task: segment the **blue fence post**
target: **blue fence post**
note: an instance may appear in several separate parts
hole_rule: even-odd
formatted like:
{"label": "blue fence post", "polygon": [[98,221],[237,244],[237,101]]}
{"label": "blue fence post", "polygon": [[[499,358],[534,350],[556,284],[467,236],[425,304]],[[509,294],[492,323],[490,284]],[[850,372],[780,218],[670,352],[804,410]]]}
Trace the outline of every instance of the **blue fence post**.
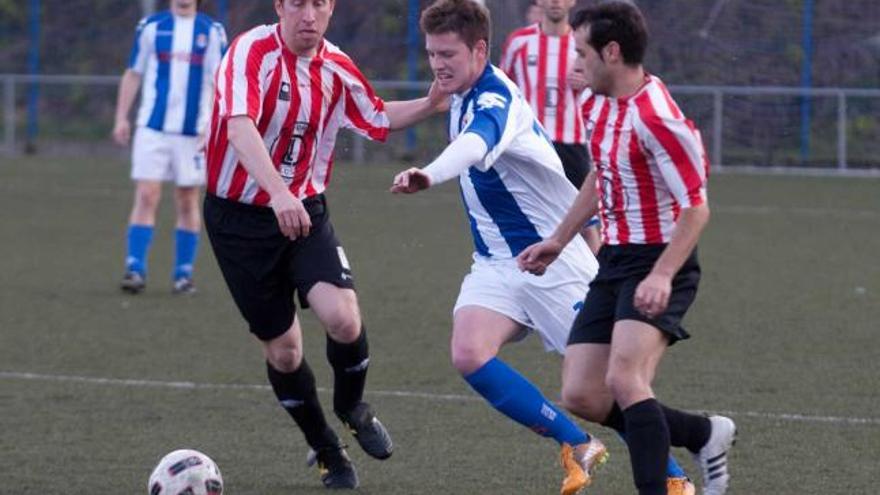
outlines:
{"label": "blue fence post", "polygon": [[[30,75],[35,76],[39,74],[40,70],[40,37],[41,9],[40,0],[30,0],[29,7],[29,22],[30,42],[28,62],[28,70]],[[37,150],[35,143],[39,128],[38,121],[39,83],[33,80],[29,85],[28,102],[26,144],[25,149],[26,153],[33,153]]]}
{"label": "blue fence post", "polygon": [[226,28],[228,28],[227,24],[228,6],[228,0],[218,0],[217,4],[218,6],[217,13],[219,22]]}
{"label": "blue fence post", "polygon": [[[418,57],[419,53],[420,37],[418,21],[419,15],[419,0],[409,0],[408,7],[407,38],[407,68],[408,80],[414,82],[418,80]],[[414,158],[416,143],[416,132],[412,127],[406,130],[406,154],[410,157]]]}
{"label": "blue fence post", "polygon": [[804,0],[803,25],[803,34],[802,38],[803,54],[801,81],[801,87],[805,90],[801,97],[801,159],[802,165],[806,165],[810,158],[811,150],[810,142],[811,140],[811,110],[812,98],[807,92],[812,86],[813,19],[814,9],[814,0]]}

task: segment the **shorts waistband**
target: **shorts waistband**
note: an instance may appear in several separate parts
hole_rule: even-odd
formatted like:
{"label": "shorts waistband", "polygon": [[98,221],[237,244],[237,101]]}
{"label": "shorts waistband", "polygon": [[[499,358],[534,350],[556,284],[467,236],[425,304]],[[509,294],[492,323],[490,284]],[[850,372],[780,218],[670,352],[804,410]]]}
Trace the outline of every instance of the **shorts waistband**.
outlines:
{"label": "shorts waistband", "polygon": [[[247,212],[258,215],[275,216],[274,212],[271,207],[267,206],[244,203],[220,197],[208,192],[205,197],[206,201],[213,202],[225,208],[243,212]],[[317,195],[302,199],[301,200],[306,210],[312,217],[324,214],[326,210],[326,196],[322,193]]]}

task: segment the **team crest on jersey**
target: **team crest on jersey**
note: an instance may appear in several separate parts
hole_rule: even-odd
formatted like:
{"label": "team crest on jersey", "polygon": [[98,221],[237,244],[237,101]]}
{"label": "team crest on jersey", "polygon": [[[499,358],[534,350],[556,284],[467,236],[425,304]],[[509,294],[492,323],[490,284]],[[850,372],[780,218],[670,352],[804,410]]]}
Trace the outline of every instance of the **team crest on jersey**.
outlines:
{"label": "team crest on jersey", "polygon": [[530,66],[536,66],[538,61],[538,58],[537,54],[529,54],[527,58],[527,65]]}
{"label": "team crest on jersey", "polygon": [[505,108],[508,100],[498,93],[491,92],[487,92],[482,94],[478,97],[476,105],[479,110],[485,110],[493,108]]}
{"label": "team crest on jersey", "polygon": [[291,88],[290,83],[282,81],[281,84],[278,96],[278,99],[284,101],[291,101]]}
{"label": "team crest on jersey", "polygon": [[196,38],[196,46],[199,48],[204,48],[207,46],[208,42],[208,37],[204,33],[200,33]]}

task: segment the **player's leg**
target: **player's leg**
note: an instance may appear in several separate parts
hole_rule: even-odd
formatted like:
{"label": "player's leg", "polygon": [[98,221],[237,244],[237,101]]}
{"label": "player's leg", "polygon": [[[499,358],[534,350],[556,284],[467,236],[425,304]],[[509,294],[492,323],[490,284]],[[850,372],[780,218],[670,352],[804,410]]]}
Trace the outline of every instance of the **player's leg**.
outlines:
{"label": "player's leg", "polygon": [[[520,300],[535,331],[541,338],[547,350],[553,350],[567,356],[567,342],[573,324],[583,305],[584,294],[588,291],[588,284],[596,275],[592,268],[586,248],[571,245],[543,276],[538,278],[519,272],[510,276],[521,280],[522,285]],[[592,482],[592,476],[597,468],[607,461],[607,450],[599,438],[592,437],[583,443],[563,446],[560,457],[566,473],[562,485],[562,493],[573,493]]]}
{"label": "player's leg", "polygon": [[161,195],[161,183],[157,181],[140,180],[136,181],[133,205],[130,213],[127,231],[127,252],[125,262],[125,274],[120,286],[123,291],[133,294],[141,292],[145,287],[148,265],[147,260],[154,230],[156,211]]}
{"label": "player's leg", "polygon": [[327,423],[318,399],[314,376],[302,353],[301,335],[293,301],[294,287],[289,273],[290,241],[280,234],[274,214],[270,209],[257,208],[208,196],[205,200],[205,225],[222,274],[237,306],[256,338],[262,343],[269,381],[280,404],[300,428],[322,469],[322,481],[327,487],[354,488],[358,483],[356,473],[336,434]]}
{"label": "player's leg", "polygon": [[192,274],[198,245],[199,233],[201,227],[199,205],[200,188],[205,182],[204,151],[199,149],[199,138],[192,136],[175,136],[173,142],[173,161],[174,177],[177,187],[175,191],[175,201],[177,217],[175,236],[175,262],[172,276],[173,284],[173,293],[178,294],[191,293],[195,291]]}
{"label": "player's leg", "polygon": [[361,317],[350,265],[330,223],[323,196],[304,202],[312,220],[312,230],[309,236],[297,241],[291,264],[296,289],[303,307],[311,307],[327,333],[326,355],[334,371],[334,411],[341,421],[349,428],[364,451],[377,459],[386,459],[392,455],[393,443],[389,433],[377,418],[371,406],[362,400],[370,361],[368,339]]}
{"label": "player's leg", "polygon": [[121,286],[121,290],[135,294],[141,292],[145,287],[145,281],[147,274],[147,258],[153,235],[157,208],[161,197],[161,182],[170,178],[171,156],[168,151],[165,134],[141,126],[135,133],[132,146],[132,162],[131,177],[135,184],[134,199],[128,222],[127,241],[126,271]]}
{"label": "player's leg", "polygon": [[175,202],[177,214],[177,220],[175,234],[175,259],[172,279],[174,283],[172,291],[176,294],[183,294],[195,292],[195,286],[193,282],[193,269],[198,247],[199,233],[201,226],[201,215],[199,209],[199,202],[200,190],[198,186],[190,187],[176,187],[175,192]]}
{"label": "player's leg", "polygon": [[654,327],[642,322],[631,320],[622,320],[615,323],[606,378],[606,383],[623,413],[626,433],[625,438],[629,448],[634,480],[640,495],[667,494],[665,470],[670,448],[669,431],[662,408],[655,398],[651,386],[657,366],[667,346],[666,337]]}
{"label": "player's leg", "polygon": [[590,438],[549,400],[527,379],[496,356],[502,346],[522,335],[524,326],[505,315],[481,306],[461,306],[455,312],[451,346],[451,353],[453,365],[473,389],[486,399],[495,409],[517,422],[543,436],[552,438],[561,444],[576,445],[586,443]]}
{"label": "player's leg", "polygon": [[[626,429],[622,414],[605,382],[607,371],[610,346],[606,344],[574,344],[567,347],[563,365],[563,386],[562,399],[564,407],[583,419],[614,429],[625,443]],[[666,465],[667,489],[671,495],[685,495],[693,492],[693,487],[684,470],[671,453]]]}

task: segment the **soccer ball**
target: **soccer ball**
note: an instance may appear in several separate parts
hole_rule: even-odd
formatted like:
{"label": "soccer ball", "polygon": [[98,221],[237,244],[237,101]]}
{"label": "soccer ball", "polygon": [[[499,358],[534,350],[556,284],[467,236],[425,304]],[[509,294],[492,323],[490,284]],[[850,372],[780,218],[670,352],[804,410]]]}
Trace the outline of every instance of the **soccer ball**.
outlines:
{"label": "soccer ball", "polygon": [[221,474],[216,464],[206,455],[195,450],[181,449],[172,452],[163,457],[153,471],[148,482],[148,495],[221,495],[223,491],[223,482]]}

